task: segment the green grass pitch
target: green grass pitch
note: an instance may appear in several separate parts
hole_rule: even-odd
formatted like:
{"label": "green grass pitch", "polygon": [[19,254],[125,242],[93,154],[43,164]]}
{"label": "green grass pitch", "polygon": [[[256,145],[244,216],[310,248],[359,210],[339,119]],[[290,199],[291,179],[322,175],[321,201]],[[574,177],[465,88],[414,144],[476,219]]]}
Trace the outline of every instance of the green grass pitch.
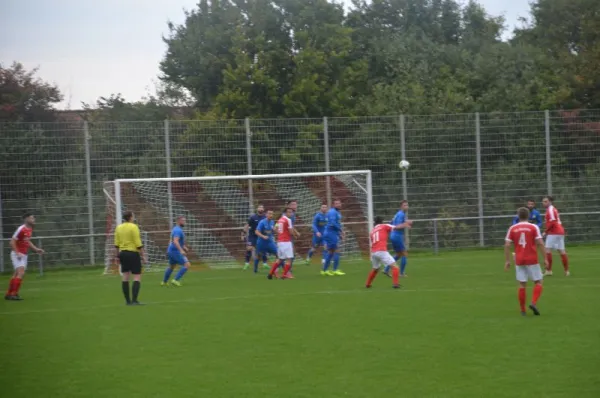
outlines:
{"label": "green grass pitch", "polygon": [[[391,280],[380,274],[370,291],[363,287],[370,266],[366,262],[342,264],[346,277],[321,277],[316,265],[295,264],[295,281],[267,280],[264,276],[238,270],[218,270],[187,273],[182,288],[160,288],[161,274],[144,274],[141,295],[144,307],[124,307],[117,276],[100,276],[98,270],[50,272],[41,279],[30,273],[22,288],[23,302],[0,302],[0,395],[8,397],[342,397],[600,397],[600,251],[594,246],[571,249],[572,277],[563,277],[559,258],[555,255],[555,276],[547,279],[539,306],[543,316],[520,317],[513,270],[504,274],[501,251],[467,251],[411,257],[402,290],[391,290]],[[0,278],[3,289],[7,282],[7,275]]]}

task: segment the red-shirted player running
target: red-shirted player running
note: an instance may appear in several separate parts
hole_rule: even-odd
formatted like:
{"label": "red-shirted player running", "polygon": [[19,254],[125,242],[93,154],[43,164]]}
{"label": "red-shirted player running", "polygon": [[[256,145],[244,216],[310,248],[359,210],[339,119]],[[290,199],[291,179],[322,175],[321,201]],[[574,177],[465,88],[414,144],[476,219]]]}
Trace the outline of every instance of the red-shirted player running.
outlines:
{"label": "red-shirted player running", "polygon": [[534,280],[533,298],[529,307],[535,315],[541,315],[537,307],[537,302],[542,293],[543,288],[542,283],[543,278],[538,259],[538,249],[543,258],[544,248],[543,240],[538,226],[528,222],[529,218],[529,210],[526,208],[518,208],[519,223],[512,225],[508,231],[505,240],[505,270],[510,269],[511,247],[513,244],[515,252],[516,278],[519,283],[518,296],[522,316],[526,316],[526,286],[529,279]]}
{"label": "red-shirted player running", "polygon": [[392,231],[405,228],[409,229],[412,225],[412,221],[407,221],[398,225],[383,224],[383,219],[379,216],[375,218],[375,225],[370,235],[372,269],[369,274],[368,278],[366,282],[366,287],[370,288],[382,265],[385,266],[392,266],[392,270],[393,288],[399,288],[399,276],[400,272],[395,260],[388,251],[387,247],[389,235]]}
{"label": "red-shirted player running", "polygon": [[29,248],[30,248],[39,254],[45,253],[42,249],[38,248],[30,242],[34,224],[35,226],[35,217],[30,213],[23,215],[24,224],[19,227],[13,235],[10,244],[12,250],[10,254],[14,269],[13,277],[11,279],[9,283],[9,287],[5,296],[5,300],[19,301],[23,299],[19,296],[19,291],[27,266],[27,260]]}
{"label": "red-shirted player running", "polygon": [[543,236],[546,237],[546,242],[545,247],[547,264],[544,276],[552,276],[552,249],[557,250],[560,254],[565,273],[566,276],[570,276],[568,257],[565,250],[565,243],[564,239],[565,235],[565,231],[560,219],[560,215],[557,209],[553,205],[553,196],[547,196],[543,198],[543,204],[546,209],[545,218],[546,228]]}
{"label": "red-shirted player running", "polygon": [[295,212],[292,208],[288,207],[285,212],[278,221],[276,226],[277,238],[277,249],[278,259],[272,266],[267,278],[272,280],[280,264],[285,264],[282,276],[283,279],[291,279],[293,278],[290,272],[292,259],[294,258],[294,252],[292,240],[292,235],[297,238],[300,236],[293,226],[291,218]]}

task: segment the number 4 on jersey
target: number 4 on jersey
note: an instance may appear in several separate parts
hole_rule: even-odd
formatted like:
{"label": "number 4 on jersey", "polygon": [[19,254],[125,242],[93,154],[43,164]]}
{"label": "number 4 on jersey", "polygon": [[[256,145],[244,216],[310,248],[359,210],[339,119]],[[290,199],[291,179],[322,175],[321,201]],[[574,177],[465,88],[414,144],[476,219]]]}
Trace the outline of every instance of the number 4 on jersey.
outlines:
{"label": "number 4 on jersey", "polygon": [[521,233],[519,239],[518,244],[524,248],[527,246],[527,242],[526,240],[525,233]]}

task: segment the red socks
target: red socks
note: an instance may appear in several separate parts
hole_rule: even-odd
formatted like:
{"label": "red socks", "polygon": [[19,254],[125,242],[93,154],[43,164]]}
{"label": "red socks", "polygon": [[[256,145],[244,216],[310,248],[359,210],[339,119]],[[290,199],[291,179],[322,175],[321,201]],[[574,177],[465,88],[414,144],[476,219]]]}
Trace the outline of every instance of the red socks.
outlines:
{"label": "red socks", "polygon": [[392,275],[393,285],[399,285],[399,268],[395,266],[393,266],[392,269]]}
{"label": "red socks", "polygon": [[377,275],[378,273],[378,269],[372,269],[369,274],[368,277],[366,284],[367,287],[370,287],[373,281]]}
{"label": "red socks", "polygon": [[269,275],[274,275],[276,272],[279,265],[279,260],[276,260],[272,265],[270,270]]}
{"label": "red socks", "polygon": [[535,306],[537,303],[537,302],[541,295],[543,290],[543,286],[540,284],[535,284],[534,286],[533,293],[533,297],[532,302]]}
{"label": "red socks", "polygon": [[291,268],[291,264],[290,263],[286,263],[288,264],[285,264],[283,272],[284,277],[286,275],[287,275]]}
{"label": "red socks", "polygon": [[[399,279],[400,271],[398,267],[394,266],[392,268],[392,275],[393,285],[399,285]],[[366,287],[370,287],[373,281],[377,275],[379,270],[377,269],[372,269],[369,274],[366,283]]]}
{"label": "red socks", "polygon": [[526,289],[522,287],[521,286],[518,290],[518,297],[520,305],[521,311],[521,312],[525,312],[526,310]]}
{"label": "red socks", "polygon": [[550,271],[552,270],[552,262],[553,256],[552,258],[552,253],[546,253],[546,257],[548,264],[547,270]]}
{"label": "red socks", "polygon": [[562,262],[564,269],[566,273],[569,269],[568,257],[566,253],[562,254],[561,255]]}
{"label": "red socks", "polygon": [[17,295],[18,295],[19,291],[22,282],[21,278],[12,277],[9,283],[9,288],[7,291],[6,295],[10,296]]}

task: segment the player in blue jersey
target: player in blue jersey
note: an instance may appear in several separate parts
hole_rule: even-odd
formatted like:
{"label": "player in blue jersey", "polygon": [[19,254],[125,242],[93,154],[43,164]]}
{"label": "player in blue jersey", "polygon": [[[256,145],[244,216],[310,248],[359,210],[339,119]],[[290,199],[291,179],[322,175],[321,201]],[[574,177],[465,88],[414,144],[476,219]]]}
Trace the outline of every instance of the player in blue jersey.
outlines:
{"label": "player in blue jersey", "polygon": [[[314,253],[316,249],[323,246],[323,236],[327,222],[327,214],[328,208],[327,204],[322,204],[319,212],[316,213],[313,219],[312,228],[313,235],[312,240],[312,245],[308,253],[306,260],[306,264],[309,264]],[[321,263],[324,264],[325,260],[324,255]]]}
{"label": "player in blue jersey", "polygon": [[[246,248],[245,263],[243,269],[245,272],[249,267],[249,263],[251,258],[256,258],[256,250],[257,236],[255,232],[258,225],[261,220],[265,218],[264,205],[259,205],[255,214],[252,214],[249,218],[242,232],[242,240],[246,242]],[[263,258],[263,267],[270,268],[266,263],[266,255]]]}
{"label": "player in blue jersey", "polygon": [[[390,236],[390,241],[391,239],[393,249],[395,252],[394,260],[397,261],[400,259],[400,277],[406,277],[407,255],[405,243],[404,227],[399,229],[394,229]],[[402,200],[400,204],[400,209],[393,218],[391,225],[396,226],[403,225],[412,225],[412,222],[407,220],[406,212],[408,211],[409,205],[407,200]],[[384,274],[389,276],[390,266],[386,266],[384,269]]]}
{"label": "player in blue jersey", "polygon": [[[536,225],[541,229],[542,227],[543,222],[542,217],[540,213],[535,207],[535,201],[533,200],[528,200],[527,203],[527,207],[529,210],[529,222]],[[519,223],[519,217],[515,216],[512,223],[513,225]]]}
{"label": "player in blue jersey", "polygon": [[[338,275],[346,275],[339,268],[340,255],[339,250],[340,240],[343,240],[345,235],[342,224],[342,216],[340,212],[342,205],[342,201],[336,198],[333,202],[333,206],[327,213],[327,223],[324,230],[323,239],[326,251],[325,256],[325,261],[320,275],[327,275],[331,276]],[[333,260],[333,270],[329,270],[329,265]]]}
{"label": "player in blue jersey", "polygon": [[186,220],[184,216],[179,216],[176,221],[176,225],[172,230],[170,239],[170,243],[168,247],[167,254],[169,265],[165,271],[163,280],[160,285],[165,286],[169,285],[169,279],[176,266],[179,265],[180,269],[171,283],[176,286],[181,286],[181,279],[187,271],[190,266],[190,263],[187,257],[187,254],[189,250],[185,243],[185,235],[183,230]]}
{"label": "player in blue jersey", "polygon": [[266,210],[266,217],[260,221],[256,229],[257,240],[256,249],[256,255],[254,261],[254,272],[257,273],[258,271],[259,256],[265,257],[270,254],[277,256],[277,247],[274,238],[273,232],[275,223],[273,219],[273,210]]}

